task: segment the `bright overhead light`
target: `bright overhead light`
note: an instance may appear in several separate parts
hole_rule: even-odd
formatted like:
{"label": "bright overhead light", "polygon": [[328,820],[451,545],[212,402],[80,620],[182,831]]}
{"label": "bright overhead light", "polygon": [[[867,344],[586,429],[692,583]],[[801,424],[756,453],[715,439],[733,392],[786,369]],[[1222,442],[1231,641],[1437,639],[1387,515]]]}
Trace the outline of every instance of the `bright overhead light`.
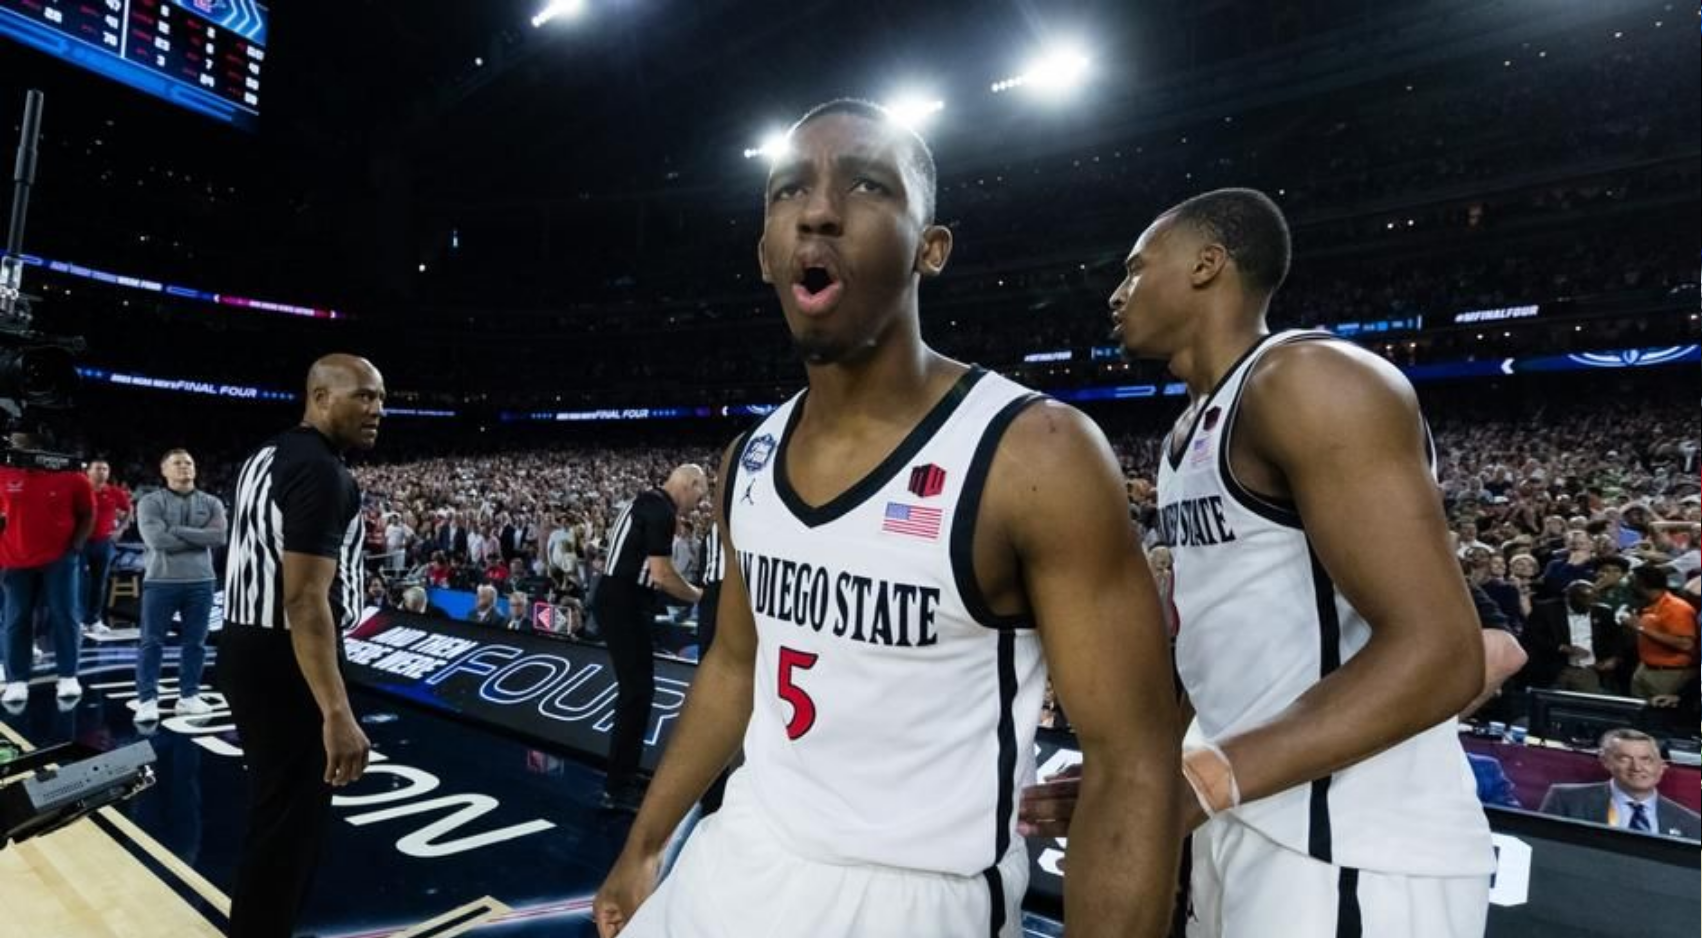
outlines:
{"label": "bright overhead light", "polygon": [[538,28],[559,17],[574,17],[584,12],[586,4],[584,0],[551,0],[547,5],[531,18],[531,23],[534,28]]}
{"label": "bright overhead light", "polygon": [[884,105],[892,121],[913,130],[919,129],[936,113],[944,109],[944,101],[918,95],[906,95]]}
{"label": "bright overhead light", "polygon": [[1035,61],[1021,74],[994,83],[991,87],[992,92],[999,93],[1019,87],[1028,86],[1047,92],[1058,92],[1078,86],[1085,78],[1092,64],[1090,58],[1076,48],[1062,48],[1054,51]]}
{"label": "bright overhead light", "polygon": [[786,133],[777,131],[766,136],[757,148],[748,148],[743,151],[745,159],[751,159],[761,155],[771,161],[778,160],[788,149],[788,139]]}

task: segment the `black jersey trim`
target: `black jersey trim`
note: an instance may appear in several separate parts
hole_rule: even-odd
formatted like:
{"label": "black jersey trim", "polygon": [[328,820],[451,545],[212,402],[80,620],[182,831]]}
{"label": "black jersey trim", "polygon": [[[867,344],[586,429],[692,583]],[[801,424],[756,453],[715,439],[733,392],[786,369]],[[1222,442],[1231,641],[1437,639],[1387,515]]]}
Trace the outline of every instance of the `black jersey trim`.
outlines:
{"label": "black jersey trim", "polygon": [[[1218,469],[1225,490],[1236,503],[1272,523],[1295,529],[1303,528],[1297,506],[1292,501],[1259,494],[1242,484],[1233,471],[1231,457],[1231,440],[1241,401],[1247,386],[1245,378],[1225,410],[1218,445]],[[1286,337],[1279,345],[1330,338],[1327,334],[1301,333]]]}
{"label": "black jersey trim", "polygon": [[999,938],[1006,921],[1005,899],[1002,875],[998,868],[994,866],[984,870],[983,875],[988,886],[990,903],[989,918],[989,938]]}
{"label": "black jersey trim", "polygon": [[844,492],[820,506],[810,506],[791,486],[787,467],[787,454],[808,394],[807,389],[794,403],[774,460],[774,487],[781,501],[797,519],[808,527],[817,527],[834,521],[861,505],[889,482],[939,430],[967,397],[970,391],[988,372],[980,366],[971,366],[887,457],[870,472]]}
{"label": "black jersey trim", "polygon": [[[1330,575],[1308,540],[1307,546],[1313,583],[1319,634],[1319,679],[1326,678],[1341,667],[1341,630],[1336,601],[1336,590]],[[1332,862],[1333,836],[1328,796],[1331,782],[1331,775],[1312,781],[1310,793],[1308,847],[1309,855],[1323,862]]]}
{"label": "black jersey trim", "polygon": [[[1188,434],[1182,441],[1182,449],[1186,451],[1188,443],[1197,432],[1200,423],[1212,400],[1248,359],[1278,333],[1267,333],[1259,338],[1241,354],[1231,366],[1220,377],[1202,401],[1206,406],[1198,409],[1191,420]],[[1174,426],[1165,441],[1166,449],[1163,455],[1173,471],[1180,471],[1182,454],[1175,450]]]}
{"label": "black jersey trim", "polygon": [[722,522],[727,526],[729,533],[731,526],[731,513],[735,502],[734,493],[738,481],[740,466],[752,435],[758,427],[753,426],[738,437],[733,445],[726,475],[720,482],[721,487],[720,496],[722,512]]}
{"label": "black jersey trim", "polygon": [[1343,867],[1338,878],[1338,908],[1336,938],[1363,938],[1363,923],[1358,895],[1359,869]]}
{"label": "black jersey trim", "polygon": [[950,534],[949,557],[955,584],[968,612],[975,621],[989,628],[1028,628],[1033,626],[1031,613],[999,614],[992,610],[975,575],[974,562],[974,535],[979,509],[992,462],[1004,434],[1016,417],[1029,406],[1047,398],[1039,393],[1028,393],[1008,403],[989,421],[972,456],[954,512]]}
{"label": "black jersey trim", "polygon": [[1015,667],[1015,631],[1005,628],[997,633],[997,659],[999,690],[998,751],[998,798],[996,810],[996,827],[994,867],[1002,860],[1010,847],[1017,753],[1013,708],[1017,690],[1017,677]]}

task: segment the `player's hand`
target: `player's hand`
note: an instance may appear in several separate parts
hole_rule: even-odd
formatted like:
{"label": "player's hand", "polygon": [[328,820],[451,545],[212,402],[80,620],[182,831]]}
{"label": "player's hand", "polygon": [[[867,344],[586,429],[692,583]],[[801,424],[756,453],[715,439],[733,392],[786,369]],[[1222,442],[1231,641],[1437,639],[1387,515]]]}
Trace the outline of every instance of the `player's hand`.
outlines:
{"label": "player's hand", "polygon": [[1080,790],[1081,764],[1076,764],[1046,778],[1043,783],[1025,788],[1022,793],[1019,809],[1018,833],[1025,837],[1062,837],[1067,835]]}
{"label": "player's hand", "polygon": [[370,743],[351,713],[345,713],[328,718],[324,721],[322,733],[326,754],[326,768],[324,781],[334,787],[342,787],[360,779],[366,769],[370,753]]}
{"label": "player's hand", "polygon": [[661,859],[659,855],[637,855],[623,851],[594,897],[592,911],[600,938],[612,938],[620,933],[631,920],[638,908],[655,890],[660,873]]}

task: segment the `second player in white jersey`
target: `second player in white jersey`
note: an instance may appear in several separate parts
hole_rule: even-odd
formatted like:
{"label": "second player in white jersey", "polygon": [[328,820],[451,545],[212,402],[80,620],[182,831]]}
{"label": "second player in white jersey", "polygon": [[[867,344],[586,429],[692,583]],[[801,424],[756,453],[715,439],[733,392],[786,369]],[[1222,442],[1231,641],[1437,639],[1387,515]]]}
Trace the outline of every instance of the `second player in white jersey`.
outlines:
{"label": "second player in white jersey", "polygon": [[[1296,510],[1254,495],[1236,480],[1228,455],[1244,383],[1267,352],[1290,342],[1332,341],[1327,333],[1291,332],[1271,335],[1255,345],[1196,409],[1192,427],[1163,452],[1158,479],[1159,529],[1174,558],[1174,607],[1178,616],[1177,666],[1205,738],[1223,738],[1265,724],[1361,650],[1370,638],[1370,624],[1337,589],[1311,546]],[[1473,777],[1450,720],[1330,776],[1239,806],[1233,816],[1284,847],[1337,866],[1429,876],[1485,875],[1493,870],[1487,823],[1476,797]]]}

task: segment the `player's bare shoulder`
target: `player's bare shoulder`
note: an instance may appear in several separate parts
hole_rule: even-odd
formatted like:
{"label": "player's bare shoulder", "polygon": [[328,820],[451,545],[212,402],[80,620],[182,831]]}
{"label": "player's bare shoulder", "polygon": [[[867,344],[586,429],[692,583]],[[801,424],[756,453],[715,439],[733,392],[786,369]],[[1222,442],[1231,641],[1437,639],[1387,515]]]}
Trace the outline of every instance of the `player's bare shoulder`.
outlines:
{"label": "player's bare shoulder", "polygon": [[1263,356],[1247,380],[1246,405],[1250,412],[1306,418],[1308,412],[1397,406],[1416,401],[1410,382],[1392,363],[1363,348],[1342,341],[1321,340],[1290,342],[1277,346]]}
{"label": "player's bare shoulder", "polygon": [[1109,510],[1119,514],[1126,509],[1119,466],[1108,442],[1099,427],[1078,409],[1050,399],[1043,399],[1025,408],[1013,419],[1000,444],[986,483],[990,507],[1024,514],[1045,513],[1044,523],[1055,525]]}

